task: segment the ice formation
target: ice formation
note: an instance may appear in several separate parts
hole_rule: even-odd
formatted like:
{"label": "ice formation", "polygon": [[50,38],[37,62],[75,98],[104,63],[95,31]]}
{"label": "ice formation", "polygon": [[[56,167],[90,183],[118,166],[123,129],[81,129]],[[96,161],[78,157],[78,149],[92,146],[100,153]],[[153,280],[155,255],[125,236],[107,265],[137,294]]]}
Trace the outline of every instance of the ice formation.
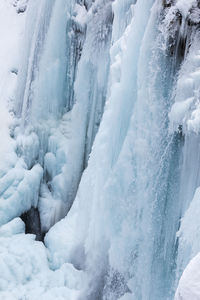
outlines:
{"label": "ice formation", "polygon": [[191,300],[200,299],[199,255],[200,249],[200,167],[200,50],[199,46],[200,30],[200,4],[197,0],[6,0],[0,0],[0,141],[0,299],[120,300]]}

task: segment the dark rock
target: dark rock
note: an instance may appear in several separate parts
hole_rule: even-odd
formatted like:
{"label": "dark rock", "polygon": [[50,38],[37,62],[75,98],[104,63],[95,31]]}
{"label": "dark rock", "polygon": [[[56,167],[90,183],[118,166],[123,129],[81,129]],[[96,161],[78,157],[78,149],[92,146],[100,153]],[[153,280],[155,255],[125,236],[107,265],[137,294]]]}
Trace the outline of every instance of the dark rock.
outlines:
{"label": "dark rock", "polygon": [[36,240],[41,241],[43,241],[44,235],[41,231],[40,215],[39,214],[38,208],[36,208],[32,207],[31,209],[21,215],[21,218],[22,220],[25,224],[25,233],[35,234],[36,236]]}
{"label": "dark rock", "polygon": [[163,0],[163,7],[166,8],[171,7],[173,4],[173,0]]}

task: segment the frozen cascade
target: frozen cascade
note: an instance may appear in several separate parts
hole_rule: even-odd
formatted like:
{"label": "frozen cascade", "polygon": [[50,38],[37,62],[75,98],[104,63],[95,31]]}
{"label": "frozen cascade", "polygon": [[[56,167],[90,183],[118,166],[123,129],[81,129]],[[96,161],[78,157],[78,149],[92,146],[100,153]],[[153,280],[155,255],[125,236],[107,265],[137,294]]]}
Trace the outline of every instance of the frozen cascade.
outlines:
{"label": "frozen cascade", "polygon": [[[177,281],[189,262],[200,251],[199,238],[199,219],[198,215],[199,199],[199,191],[200,181],[198,164],[199,162],[199,147],[200,143],[199,128],[199,122],[198,118],[199,112],[199,82],[200,78],[199,69],[199,30],[194,31],[194,32],[193,42],[191,46],[187,57],[185,61],[182,65],[177,83],[175,102],[170,113],[171,125],[173,129],[176,126],[178,121],[181,125],[185,136],[185,140],[182,157],[181,180],[179,196],[182,204],[180,208],[182,218],[179,231],[178,231],[177,235],[179,242],[177,261]],[[188,278],[189,284],[185,289],[187,296],[187,289],[189,293],[192,285],[192,278]],[[186,299],[184,293],[181,297],[182,291],[179,291],[181,299]],[[195,296],[191,293],[191,299]],[[179,299],[178,292],[177,294],[177,299]],[[184,287],[181,288],[184,292]]]}
{"label": "frozen cascade", "polygon": [[[12,44],[4,37],[5,51],[0,48],[0,78],[4,79],[1,89],[0,135],[4,142],[0,150],[0,207],[0,270],[0,299],[18,299],[120,300],[172,300],[180,277],[188,262],[200,251],[199,234],[199,189],[200,185],[199,158],[199,109],[200,55],[199,42],[200,6],[197,0],[44,0],[3,0],[0,4],[0,22],[8,27],[8,36],[14,30],[17,42]],[[6,51],[12,54],[6,63]],[[33,232],[40,241],[44,236],[44,244],[36,240]],[[19,56],[13,49],[22,49]],[[176,297],[182,296],[180,288]]]}
{"label": "frozen cascade", "polygon": [[[111,51],[110,86],[110,97],[107,103],[106,108],[87,168],[81,180],[77,197],[67,217],[52,228],[46,237],[45,242],[52,255],[53,266],[59,267],[65,260],[70,261],[77,267],[86,268],[88,275],[88,287],[83,295],[84,299],[117,299],[125,293],[136,299],[149,299],[150,295],[154,299],[159,299],[165,295],[170,285],[175,248],[175,234],[178,227],[178,218],[176,214],[176,208],[172,205],[177,193],[179,148],[181,144],[181,137],[177,134],[168,136],[167,119],[170,103],[169,87],[164,84],[170,80],[171,68],[164,72],[165,64],[169,63],[160,49],[159,44],[162,40],[162,34],[158,35],[156,29],[162,7],[157,1],[152,9],[150,20],[149,15],[152,2],[147,6],[145,1],[138,1],[134,8],[130,3],[130,8],[134,16],[130,24],[119,38],[113,26],[113,44]],[[113,6],[119,14],[127,14],[127,9],[119,10],[117,5],[122,5],[119,0]],[[163,67],[156,69],[154,77],[150,79],[147,74],[152,74],[152,67],[160,66],[161,62]],[[59,238],[64,229],[66,234],[64,239]],[[167,215],[166,220],[163,224],[163,214]],[[156,40],[158,44],[151,45],[152,41]],[[177,163],[177,168],[172,165]],[[152,265],[156,267],[154,271]],[[117,41],[114,40],[117,35]]]}
{"label": "frozen cascade", "polygon": [[[26,46],[24,49],[22,66],[19,70],[18,78],[16,107],[15,111],[17,117],[12,127],[13,136],[16,141],[16,150],[18,157],[21,157],[25,164],[25,168],[32,169],[38,162],[43,169],[43,178],[38,177],[40,187],[36,197],[40,196],[34,204],[39,209],[42,229],[44,232],[67,213],[75,196],[82,172],[86,165],[93,141],[99,125],[105,102],[107,78],[109,62],[109,45],[111,33],[112,12],[110,3],[94,4],[88,13],[85,6],[80,3],[66,3],[62,1],[57,2],[53,1],[43,1],[42,5],[36,2],[31,2],[27,10],[27,17],[25,37]],[[80,61],[80,72],[73,92],[74,79],[77,69],[77,64],[82,52],[85,58]],[[29,207],[21,205],[21,213],[28,210],[33,204],[31,201]],[[80,89],[80,85],[87,86],[85,97]],[[86,26],[91,33],[87,35],[83,49]],[[87,50],[92,47],[99,50],[89,54]],[[19,210],[15,210],[14,216],[19,216]],[[96,66],[97,56],[100,64]],[[30,211],[29,218],[34,215]],[[90,94],[91,87],[95,88]],[[32,25],[36,19],[36,26]],[[89,73],[85,77],[85,71]],[[97,16],[93,17],[94,11]],[[99,18],[100,14],[103,18]]]}

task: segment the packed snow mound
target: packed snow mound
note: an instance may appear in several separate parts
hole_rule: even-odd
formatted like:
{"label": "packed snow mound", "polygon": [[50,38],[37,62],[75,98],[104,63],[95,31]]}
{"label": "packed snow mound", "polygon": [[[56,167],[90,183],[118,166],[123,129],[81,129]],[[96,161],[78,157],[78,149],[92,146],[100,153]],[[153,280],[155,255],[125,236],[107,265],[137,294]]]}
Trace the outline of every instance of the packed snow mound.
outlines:
{"label": "packed snow mound", "polygon": [[200,188],[199,186],[196,190],[193,198],[181,221],[181,225],[177,235],[179,238],[179,242],[180,246],[178,247],[182,250],[188,248],[188,255],[190,252],[190,256],[189,259],[193,257],[199,252],[200,246],[200,223],[199,219],[200,211]]}
{"label": "packed snow mound", "polygon": [[[198,254],[200,249],[200,223],[199,219],[200,209],[200,186],[195,191],[193,198],[190,203],[189,206],[185,212],[184,216],[182,217],[179,231],[177,233],[177,237],[179,241],[179,244],[177,256],[177,279],[179,279],[183,272],[183,278],[185,278],[185,273],[184,268],[191,270],[186,267],[190,260]],[[194,272],[193,278],[191,275],[191,281],[188,276],[188,283],[186,289],[196,285],[195,280],[193,285],[191,284],[193,279],[196,280],[197,272]],[[200,298],[187,298],[190,299],[200,299]],[[199,266],[200,261],[197,260]],[[181,278],[181,285],[183,281]],[[200,272],[199,274],[198,276],[200,276]],[[187,280],[183,279],[187,282]]]}
{"label": "packed snow mound", "polygon": [[59,270],[55,271],[50,270],[49,268],[47,256],[47,251],[43,244],[43,243],[35,241],[35,235],[24,234],[24,225],[21,219],[17,218],[0,228],[0,299],[18,300],[23,299],[34,300],[39,299],[48,300],[52,299],[67,300],[76,300],[79,295],[79,291],[83,282],[83,272],[76,270],[71,264],[64,264]]}
{"label": "packed snow mound", "polygon": [[175,300],[199,300],[200,298],[200,253],[198,253],[190,262],[184,271],[179,282],[175,297]]}

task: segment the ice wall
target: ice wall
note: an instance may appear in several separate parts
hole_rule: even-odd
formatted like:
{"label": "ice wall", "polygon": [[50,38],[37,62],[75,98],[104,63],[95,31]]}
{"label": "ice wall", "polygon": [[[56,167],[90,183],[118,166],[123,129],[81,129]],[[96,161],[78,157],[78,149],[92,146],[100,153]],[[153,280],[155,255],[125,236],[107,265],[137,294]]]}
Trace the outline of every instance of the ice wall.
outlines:
{"label": "ice wall", "polygon": [[[13,137],[13,129],[16,123],[14,119],[14,109],[13,109],[15,102],[18,68],[20,63],[20,56],[18,51],[22,38],[23,30],[25,22],[25,14],[21,13],[17,14],[22,8],[26,8],[25,2],[23,3],[19,2],[14,6],[8,1],[3,1],[1,4],[1,31],[2,42],[1,55],[1,94],[0,98],[1,104],[1,124],[0,135],[2,143],[0,151],[1,155],[0,172],[0,221],[1,225],[7,222],[16,216],[20,215],[24,210],[29,209],[31,205],[35,206],[37,203],[40,181],[42,174],[41,167],[37,164],[28,169],[23,159],[17,155],[17,144]],[[13,39],[9,38],[11,33],[13,34]]]}
{"label": "ice wall", "polygon": [[185,42],[184,49],[184,60],[178,73],[178,77],[174,89],[174,103],[169,114],[170,124],[170,130],[180,131],[184,138],[184,144],[181,157],[181,163],[180,168],[181,172],[179,193],[178,198],[180,205],[179,209],[180,213],[180,227],[177,233],[177,250],[176,285],[182,273],[183,273],[183,279],[181,279],[179,289],[177,293],[176,299],[188,297],[192,299],[198,299],[198,292],[190,293],[190,289],[192,285],[197,283],[197,277],[191,278],[187,277],[189,281],[188,286],[184,278],[190,267],[184,273],[183,271],[189,262],[199,251],[199,223],[198,219],[199,199],[199,120],[199,44],[199,20],[200,13],[198,1],[188,1],[187,5],[184,1],[177,1],[177,6],[183,17],[184,31],[182,29],[182,36],[184,35]]}
{"label": "ice wall", "polygon": [[[146,0],[84,1],[48,0],[10,1],[4,0],[0,6],[2,10],[2,24],[8,26],[9,35],[18,23],[15,34],[17,41],[14,45],[21,55],[12,52],[12,59],[5,64],[6,52],[13,48],[13,44],[5,39],[6,48],[2,53],[0,77],[5,80],[0,86],[2,91],[1,102],[2,107],[0,133],[3,141],[0,154],[7,159],[0,159],[0,266],[4,270],[0,279],[0,296],[15,299],[29,295],[30,299],[110,300],[149,299],[154,300],[173,299],[178,279],[190,259],[199,252],[199,225],[198,216],[199,208],[199,68],[199,5],[197,1]],[[34,236],[26,233],[36,233],[38,240],[44,237],[44,244],[35,241]],[[9,22],[3,19],[4,12],[8,18]]]}
{"label": "ice wall", "polygon": [[199,197],[199,167],[198,169],[199,161],[199,129],[198,125],[199,97],[199,77],[198,73],[199,67],[199,49],[197,40],[198,40],[199,33],[197,32],[186,60],[182,66],[177,84],[176,101],[172,108],[170,116],[173,126],[178,122],[181,124],[185,137],[185,141],[182,155],[181,178],[181,182],[179,196],[181,200],[181,214],[182,218],[180,224],[180,228],[177,235],[179,240],[177,263],[177,279],[179,278],[188,262],[200,251],[198,234],[199,230],[199,223],[197,215],[199,204],[198,205]]}
{"label": "ice wall", "polygon": [[[67,217],[51,229],[46,237],[45,242],[51,253],[52,265],[57,268],[65,261],[70,261],[78,268],[86,269],[87,281],[82,297],[84,299],[158,299],[173,299],[175,278],[181,276],[176,268],[177,251],[181,251],[181,243],[176,233],[179,229],[180,219],[193,196],[198,172],[198,151],[194,150],[198,142],[196,137],[185,134],[185,113],[190,113],[191,100],[179,107],[179,103],[188,93],[195,94],[194,85],[188,86],[181,76],[188,76],[188,65],[193,68],[190,59],[190,54],[195,46],[196,33],[198,33],[198,7],[196,3],[183,1],[151,2],[135,1],[125,2],[115,1],[113,5],[114,19],[112,31],[111,63],[106,107],[98,134],[95,140],[88,167],[82,177],[77,196]],[[186,254],[180,254],[181,259],[190,260]],[[65,238],[60,240],[63,231],[67,231]],[[188,181],[188,166],[190,177]],[[198,85],[196,76],[194,81]]]}
{"label": "ice wall", "polygon": [[[82,172],[87,165],[88,157],[100,122],[104,107],[108,74],[109,58],[109,47],[111,32],[112,12],[110,3],[95,3],[90,9],[91,3],[84,4],[77,2],[56,1],[34,2],[30,1],[26,13],[26,29],[24,35],[24,44],[19,71],[16,69],[18,79],[14,104],[12,108],[15,115],[12,127],[12,136],[16,154],[20,159],[22,167],[22,173],[24,168],[30,171],[38,165],[40,170],[34,181],[35,188],[37,192],[33,194],[36,199],[29,201],[24,205],[19,199],[19,205],[13,209],[11,218],[25,212],[33,206],[39,209],[42,227],[42,231],[47,231],[51,225],[66,215],[74,199]],[[80,61],[78,76],[74,87],[78,64],[82,53],[85,58]],[[10,214],[4,208],[2,214]],[[12,179],[6,186],[12,185]],[[86,29],[89,33],[85,37]],[[95,63],[99,60],[99,66]]]}
{"label": "ice wall", "polygon": [[[162,4],[156,1],[152,8],[153,2],[139,1],[130,1],[125,5],[123,1],[118,1],[113,3],[114,18],[112,40],[110,73],[108,95],[108,99],[98,133],[94,143],[88,166],[82,177],[77,196],[67,217],[53,227],[46,236],[45,243],[51,253],[52,265],[57,268],[65,261],[70,261],[78,268],[86,269],[88,279],[82,295],[83,299],[118,299],[123,296],[127,299],[160,299],[168,296],[173,279],[173,267],[175,263],[175,238],[178,225],[179,213],[175,211],[177,207],[172,205],[176,198],[179,175],[178,169],[180,149],[182,141],[180,134],[168,134],[168,113],[170,109],[171,99],[170,87],[174,84],[170,76],[174,75],[172,66],[173,60],[162,51],[163,33],[157,28],[162,19]],[[64,232],[66,233],[64,238],[60,239]]]}

